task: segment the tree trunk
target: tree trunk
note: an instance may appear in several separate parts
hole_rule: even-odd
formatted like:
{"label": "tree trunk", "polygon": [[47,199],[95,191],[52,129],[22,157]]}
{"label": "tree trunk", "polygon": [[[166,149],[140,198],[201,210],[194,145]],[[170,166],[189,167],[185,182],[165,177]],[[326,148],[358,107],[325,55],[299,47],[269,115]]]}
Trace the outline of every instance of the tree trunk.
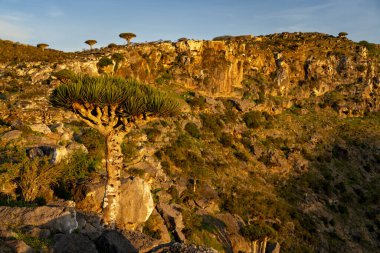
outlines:
{"label": "tree trunk", "polygon": [[119,203],[121,183],[121,179],[120,175],[123,167],[123,156],[121,150],[121,143],[123,139],[124,134],[120,133],[110,133],[106,138],[106,163],[107,179],[104,197],[103,206],[103,223],[111,228],[115,227],[118,214],[119,210]]}

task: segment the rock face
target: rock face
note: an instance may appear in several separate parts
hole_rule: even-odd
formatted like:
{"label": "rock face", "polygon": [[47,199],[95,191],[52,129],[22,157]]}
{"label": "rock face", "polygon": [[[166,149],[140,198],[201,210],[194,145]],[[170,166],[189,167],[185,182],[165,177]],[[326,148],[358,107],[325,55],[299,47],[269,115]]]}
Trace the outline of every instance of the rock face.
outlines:
{"label": "rock face", "polygon": [[[120,208],[119,215],[116,220],[119,228],[135,229],[139,225],[147,220],[153,211],[154,207],[153,199],[150,190],[150,185],[140,178],[136,177],[132,177],[122,181],[120,203]],[[96,184],[83,185],[78,187],[78,191],[75,195],[78,208],[82,210],[96,212],[100,213],[104,194],[104,182],[100,182]]]}
{"label": "rock face", "polygon": [[24,226],[30,225],[31,226],[40,226],[48,228],[51,231],[65,233],[69,234],[79,226],[76,220],[76,214],[75,210],[62,207],[53,207],[45,206],[29,208],[30,207],[12,207],[0,206],[0,227],[15,227],[23,225]]}
{"label": "rock face", "polygon": [[[262,80],[255,85],[263,86],[265,93],[277,96],[295,96],[289,93],[302,82],[311,81],[316,92],[323,93],[339,84],[355,82],[360,75],[367,81],[371,82],[378,72],[378,66],[370,68],[374,65],[368,59],[364,47],[357,47],[351,43],[340,41],[328,35],[315,33],[307,34],[294,33],[292,34],[277,34],[264,37],[260,39],[247,37],[241,40],[203,41],[186,40],[174,43],[168,42],[161,42],[136,45],[120,52],[126,59],[115,72],[116,75],[133,77],[147,83],[167,83],[174,82],[188,88],[195,88],[203,91],[210,95],[230,96],[240,94],[245,87],[253,84],[251,80],[258,79]],[[296,94],[307,97],[311,95],[309,86],[307,91]],[[358,65],[362,65],[361,72],[356,69]],[[270,81],[276,85],[269,85]]]}
{"label": "rock face", "polygon": [[176,241],[180,241],[182,242],[186,241],[185,235],[183,234],[182,230],[184,226],[183,220],[181,212],[181,207],[177,205],[169,205],[164,203],[160,203],[157,207],[157,209],[160,214],[163,218],[168,228],[173,234],[174,238],[175,237]]}

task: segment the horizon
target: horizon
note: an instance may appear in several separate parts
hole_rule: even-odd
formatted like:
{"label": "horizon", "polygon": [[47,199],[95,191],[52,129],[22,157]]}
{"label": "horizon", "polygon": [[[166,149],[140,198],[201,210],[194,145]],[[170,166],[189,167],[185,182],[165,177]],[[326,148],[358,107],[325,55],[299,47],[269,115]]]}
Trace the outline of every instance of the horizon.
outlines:
{"label": "horizon", "polygon": [[319,1],[291,0],[280,1],[270,0],[263,2],[216,0],[184,2],[179,2],[172,0],[153,1],[149,0],[137,2],[117,0],[79,1],[69,0],[63,3],[58,1],[30,0],[26,3],[21,0],[0,0],[0,39],[16,41],[24,44],[35,45],[39,43],[49,43],[49,48],[69,52],[80,51],[89,47],[83,41],[90,39],[98,40],[95,48],[106,47],[109,43],[124,44],[125,40],[118,37],[121,32],[131,32],[137,35],[133,42],[141,43],[149,41],[166,40],[175,41],[182,37],[198,40],[210,40],[216,36],[229,35],[233,36],[250,34],[257,36],[285,32],[313,32],[324,33],[336,36],[340,32],[348,32],[347,38],[357,42],[363,40],[373,43],[380,44],[380,18],[378,14],[380,10],[380,2],[375,0],[356,0],[338,1],[326,0]]}

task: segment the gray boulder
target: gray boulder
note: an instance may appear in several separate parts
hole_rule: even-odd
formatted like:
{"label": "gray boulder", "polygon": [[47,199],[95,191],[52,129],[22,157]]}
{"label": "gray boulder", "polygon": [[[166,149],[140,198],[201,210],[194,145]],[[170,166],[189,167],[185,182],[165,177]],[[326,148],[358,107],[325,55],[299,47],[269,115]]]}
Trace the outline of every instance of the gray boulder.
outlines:
{"label": "gray boulder", "polygon": [[16,207],[0,206],[0,227],[8,227],[31,226],[41,226],[46,228],[53,232],[70,233],[78,227],[78,224],[76,220],[76,213],[74,209],[62,207],[51,207],[47,206],[35,207]]}
{"label": "gray boulder", "polygon": [[53,247],[53,252],[56,253],[96,253],[98,252],[94,243],[89,239],[83,235],[79,234],[61,235],[63,234],[59,235],[56,235],[54,239],[56,241]]}

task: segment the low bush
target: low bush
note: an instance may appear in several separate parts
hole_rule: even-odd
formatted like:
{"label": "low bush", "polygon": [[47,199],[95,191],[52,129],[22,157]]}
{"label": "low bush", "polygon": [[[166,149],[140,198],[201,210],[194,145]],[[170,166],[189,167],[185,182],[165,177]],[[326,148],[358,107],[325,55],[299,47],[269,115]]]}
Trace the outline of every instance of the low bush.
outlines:
{"label": "low bush", "polygon": [[219,138],[219,142],[225,147],[231,147],[233,145],[234,141],[234,139],[232,135],[228,133],[222,133],[221,137]]}
{"label": "low bush", "polygon": [[64,83],[66,83],[71,80],[76,76],[74,72],[70,70],[66,69],[62,69],[62,70],[55,72],[52,75],[54,76],[59,80]]}
{"label": "low bush", "polygon": [[240,231],[242,235],[251,241],[262,240],[266,237],[268,238],[272,238],[272,239],[276,237],[276,231],[271,227],[267,225],[263,224],[251,224],[243,227],[242,227]]}
{"label": "low bush", "polygon": [[159,129],[153,128],[149,128],[145,129],[145,132],[149,141],[152,142],[158,141],[157,140],[161,135],[161,131]]}
{"label": "low bush", "polygon": [[97,66],[98,68],[102,68],[110,65],[113,65],[113,61],[109,58],[105,57],[103,57],[98,61]]}
{"label": "low bush", "polygon": [[217,114],[210,114],[202,113],[204,114],[200,114],[201,120],[202,120],[203,128],[207,131],[214,133],[215,137],[219,138],[219,137],[224,126],[223,122],[220,120],[220,116]]}
{"label": "low bush", "polygon": [[256,128],[260,127],[263,122],[263,120],[262,113],[258,111],[251,111],[244,114],[243,119],[245,123],[248,128]]}
{"label": "low bush", "polygon": [[185,131],[189,133],[189,135],[195,138],[198,138],[199,139],[201,135],[200,131],[198,127],[195,123],[191,122],[190,122],[185,125]]}
{"label": "low bush", "polygon": [[125,161],[129,161],[133,159],[138,153],[138,149],[135,143],[129,142],[125,142],[125,141],[121,144],[121,148],[124,158]]}

